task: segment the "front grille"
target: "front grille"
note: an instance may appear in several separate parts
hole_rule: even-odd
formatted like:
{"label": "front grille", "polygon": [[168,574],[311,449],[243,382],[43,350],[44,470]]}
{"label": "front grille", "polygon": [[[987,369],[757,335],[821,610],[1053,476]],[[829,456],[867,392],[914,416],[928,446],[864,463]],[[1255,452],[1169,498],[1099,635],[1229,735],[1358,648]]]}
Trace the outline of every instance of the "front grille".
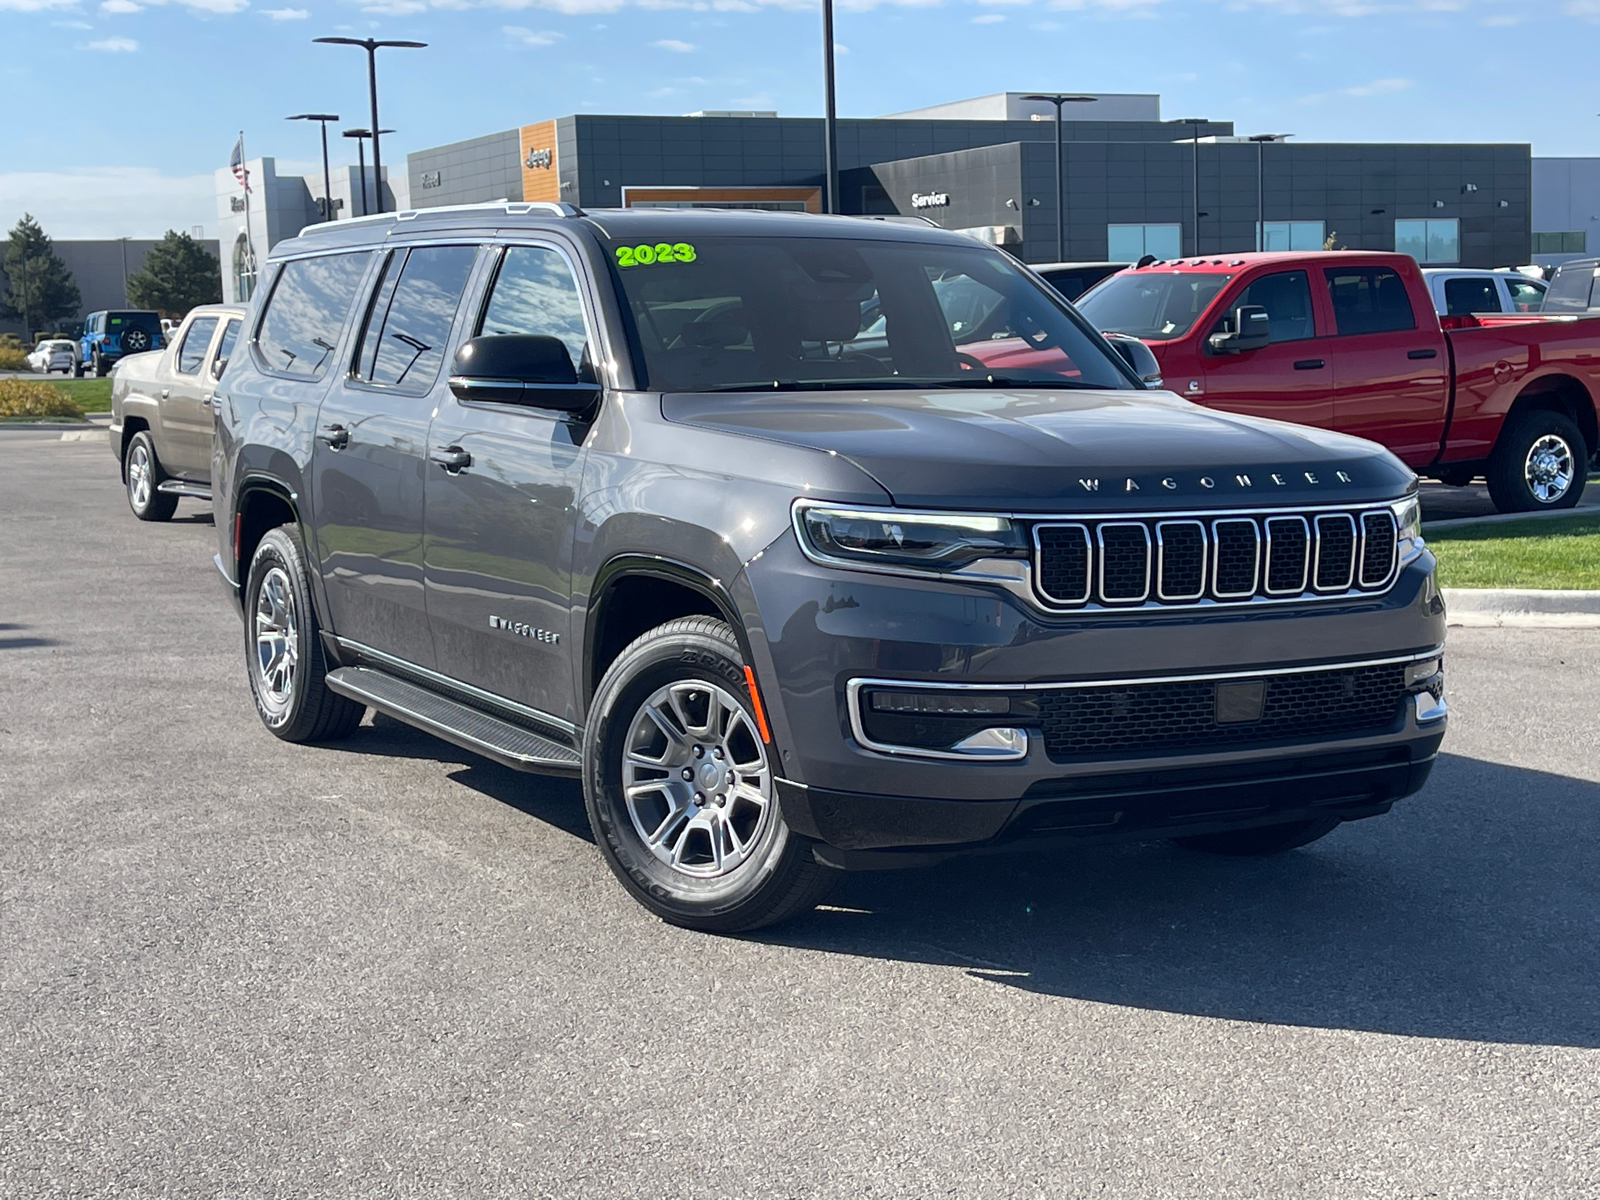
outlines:
{"label": "front grille", "polygon": [[1346,512],[1181,514],[1107,518],[1089,517],[1035,524],[1035,589],[1046,604],[1055,608],[1165,606],[1316,598],[1384,590],[1394,581],[1397,563],[1397,529],[1392,511],[1386,507]]}
{"label": "front grille", "polygon": [[[1403,663],[1343,669],[1328,669],[1227,680],[1194,680],[1054,689],[1037,693],[1040,720],[1046,751],[1052,760],[1082,760],[1143,753],[1157,754],[1329,736],[1352,736],[1389,729],[1400,717],[1405,690]],[[1218,688],[1253,684],[1262,687],[1259,719],[1218,722],[1230,709],[1219,700]]]}

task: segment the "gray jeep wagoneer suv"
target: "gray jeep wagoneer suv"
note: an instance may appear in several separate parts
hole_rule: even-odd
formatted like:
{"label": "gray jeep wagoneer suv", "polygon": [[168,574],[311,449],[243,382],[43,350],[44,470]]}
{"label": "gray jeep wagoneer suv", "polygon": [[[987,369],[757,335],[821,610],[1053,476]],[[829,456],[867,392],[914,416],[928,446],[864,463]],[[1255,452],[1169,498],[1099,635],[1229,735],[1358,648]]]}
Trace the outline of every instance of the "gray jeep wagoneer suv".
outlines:
{"label": "gray jeep wagoneer suv", "polygon": [[370,707],[519,769],[580,776],[595,839],[623,886],[666,920],[706,930],[751,929],[812,905],[836,870],[911,864],[1038,839],[1172,839],[1200,849],[1243,855],[1299,846],[1418,790],[1444,736],[1443,605],[1420,537],[1414,475],[1380,447],[1345,436],[1206,410],[1149,389],[1065,301],[1001,251],[925,226],[799,214],[640,210],[583,213],[561,205],[506,204],[317,225],[276,247],[218,396],[213,472],[222,579],[244,618],[248,675],[263,722],[291,742],[349,737]]}

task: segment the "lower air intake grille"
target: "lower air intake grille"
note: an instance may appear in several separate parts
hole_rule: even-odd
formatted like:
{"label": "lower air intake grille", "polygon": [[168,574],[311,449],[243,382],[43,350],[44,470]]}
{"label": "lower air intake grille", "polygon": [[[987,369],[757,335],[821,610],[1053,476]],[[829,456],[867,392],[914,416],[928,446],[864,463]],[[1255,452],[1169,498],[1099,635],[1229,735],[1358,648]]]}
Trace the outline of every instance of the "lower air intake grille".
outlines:
{"label": "lower air intake grille", "polygon": [[[1405,691],[1403,663],[1338,670],[1326,670],[1263,676],[1250,680],[1160,682],[1052,690],[1037,694],[1046,752],[1054,760],[1092,759],[1142,753],[1157,754],[1258,743],[1371,733],[1389,728],[1399,719]],[[1229,715],[1229,706],[1218,698],[1218,688],[1259,682],[1263,690],[1259,720],[1219,722],[1218,715]]]}

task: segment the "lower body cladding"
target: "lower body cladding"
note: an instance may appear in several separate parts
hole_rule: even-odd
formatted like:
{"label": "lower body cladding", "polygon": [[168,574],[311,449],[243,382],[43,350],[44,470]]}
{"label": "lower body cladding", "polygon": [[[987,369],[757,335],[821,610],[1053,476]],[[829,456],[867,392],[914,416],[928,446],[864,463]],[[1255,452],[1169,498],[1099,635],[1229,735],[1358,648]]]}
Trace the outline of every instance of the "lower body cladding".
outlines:
{"label": "lower body cladding", "polygon": [[786,823],[818,843],[817,858],[838,867],[910,866],[1039,838],[1103,841],[1195,836],[1255,827],[1374,816],[1424,785],[1445,731],[1442,659],[1444,612],[1426,552],[1382,595],[1296,604],[1048,615],[1006,593],[944,582],[820,568],[779,545],[753,565],[748,577],[767,624],[785,752],[777,786]]}

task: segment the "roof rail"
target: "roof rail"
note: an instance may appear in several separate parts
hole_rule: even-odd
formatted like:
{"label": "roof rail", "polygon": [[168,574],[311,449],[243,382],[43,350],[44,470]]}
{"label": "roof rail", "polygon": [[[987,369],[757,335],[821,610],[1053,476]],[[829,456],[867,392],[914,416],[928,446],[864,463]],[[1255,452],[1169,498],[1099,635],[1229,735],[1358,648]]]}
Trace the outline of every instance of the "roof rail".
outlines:
{"label": "roof rail", "polygon": [[840,214],[854,216],[860,219],[874,220],[887,223],[904,224],[912,224],[937,228],[943,228],[929,218],[918,215],[884,214]]}
{"label": "roof rail", "polygon": [[355,225],[406,222],[433,214],[504,211],[509,215],[525,215],[532,212],[566,218],[585,215],[581,209],[563,202],[513,202],[502,199],[497,201],[404,210],[399,212],[371,214],[329,222],[321,222],[304,227],[296,236],[314,236],[321,233],[347,229]]}

